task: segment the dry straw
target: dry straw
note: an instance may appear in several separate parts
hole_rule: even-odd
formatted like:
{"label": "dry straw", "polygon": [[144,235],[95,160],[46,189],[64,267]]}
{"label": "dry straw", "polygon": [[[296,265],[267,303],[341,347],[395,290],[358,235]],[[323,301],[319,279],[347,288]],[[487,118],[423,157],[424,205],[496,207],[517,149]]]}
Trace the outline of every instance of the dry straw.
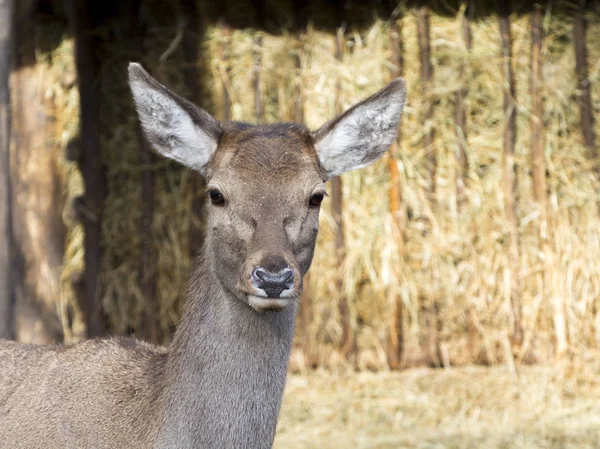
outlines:
{"label": "dry straw", "polygon": [[[505,216],[502,189],[503,82],[500,59],[501,50],[497,18],[492,16],[473,23],[473,50],[468,54],[460,37],[458,19],[432,15],[431,32],[435,111],[431,123],[422,123],[416,19],[410,12],[402,19],[409,98],[403,120],[399,163],[401,194],[410,216],[402,232],[406,243],[401,257],[386,196],[390,181],[385,160],[361,172],[344,175],[344,218],[347,248],[343,287],[348,297],[359,348],[358,367],[370,369],[386,368],[384,347],[392,298],[400,294],[406,308],[405,320],[407,357],[418,360],[426,332],[422,309],[423,298],[433,298],[439,305],[442,325],[441,346],[446,362],[459,363],[481,359],[500,364],[512,358],[509,345],[508,224]],[[544,42],[545,155],[547,164],[553,260],[549,262],[552,281],[542,286],[543,255],[538,249],[538,208],[532,200],[529,153],[529,71],[530,42],[528,17],[512,17],[518,109],[516,159],[518,170],[519,223],[523,312],[526,351],[542,363],[553,359],[552,297],[560,294],[566,305],[568,336],[573,355],[586,357],[600,345],[600,224],[598,207],[600,184],[593,174],[580,134],[570,21],[549,14],[546,18],[547,36]],[[220,27],[210,28],[200,49],[210,97],[203,100],[218,117],[223,88],[230,94],[232,119],[254,121],[253,52],[261,51],[265,120],[290,120],[299,84],[303,92],[306,123],[313,129],[334,115],[334,85],[341,83],[341,104],[348,106],[383,86],[387,82],[390,56],[388,24],[379,21],[360,33],[348,30],[345,55],[341,63],[334,58],[334,36],[309,28],[304,36],[299,69],[293,57],[298,47],[296,36],[262,34],[262,48],[256,49],[256,30],[238,30],[226,35]],[[141,175],[136,117],[132,109],[125,80],[124,63],[103,65],[99,91],[107,100],[101,114],[113,131],[102,136],[103,154],[107,169],[108,191],[103,232],[102,301],[113,332],[126,333],[139,330],[144,301],[140,290],[140,227]],[[190,261],[188,237],[193,196],[188,172],[158,158],[152,167],[155,177],[155,213],[152,225],[160,325],[165,342],[178,319]],[[321,228],[310,286],[315,316],[308,335],[299,334],[297,344],[304,338],[313,338],[320,364],[332,367],[344,365],[336,350],[341,331],[336,303],[333,221],[327,203],[323,209]],[[470,162],[466,207],[458,213],[455,187],[457,143],[454,126],[454,95],[460,84],[458,65],[466,59],[468,68],[468,154]],[[143,48],[152,49],[142,60],[164,82],[185,95],[180,48],[161,65],[157,61],[177,30],[150,29]],[[439,162],[435,206],[426,199],[425,157],[421,140],[427,127],[434,127]],[[600,24],[592,21],[587,32],[593,99],[600,97]],[[81,230],[70,221],[64,280],[82,265]],[[479,343],[476,355],[468,350],[466,317],[469,307],[475,308]],[[81,182],[75,170],[69,169],[69,196],[81,191]],[[59,308],[74,304],[65,281]],[[64,320],[67,337],[76,339],[81,330]],[[122,50],[115,58],[122,62],[140,57]],[[304,367],[302,352],[294,351],[293,366]],[[72,135],[75,119],[65,122],[65,135]],[[224,44],[231,54],[226,62],[220,56]],[[63,107],[75,118],[71,102]],[[73,64],[68,56],[60,63]]]}

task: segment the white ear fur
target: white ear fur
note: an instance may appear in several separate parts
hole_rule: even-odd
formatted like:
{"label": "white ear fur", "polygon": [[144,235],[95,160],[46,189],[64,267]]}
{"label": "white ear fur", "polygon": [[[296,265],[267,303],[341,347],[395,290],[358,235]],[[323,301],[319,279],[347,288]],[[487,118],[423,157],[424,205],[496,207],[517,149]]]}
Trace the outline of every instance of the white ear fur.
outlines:
{"label": "white ear fur", "polygon": [[221,133],[221,127],[218,121],[207,113],[190,102],[179,97],[160,84],[145,71],[139,63],[129,63],[129,83],[137,109],[142,128],[149,142],[157,152],[182,164],[202,172],[216,150]]}
{"label": "white ear fur", "polygon": [[398,78],[376,94],[356,105],[335,119],[325,124],[318,130],[312,133],[314,145],[321,165],[328,179],[348,171],[364,167],[371,164],[382,156],[392,143],[396,136],[402,110],[406,100],[406,85],[404,79]]}

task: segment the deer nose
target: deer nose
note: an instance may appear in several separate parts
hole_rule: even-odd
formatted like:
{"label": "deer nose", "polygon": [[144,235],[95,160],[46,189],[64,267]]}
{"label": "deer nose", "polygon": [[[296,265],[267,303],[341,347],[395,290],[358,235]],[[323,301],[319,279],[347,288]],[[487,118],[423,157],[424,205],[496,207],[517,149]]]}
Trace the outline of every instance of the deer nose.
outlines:
{"label": "deer nose", "polygon": [[273,272],[269,271],[263,267],[258,267],[253,270],[252,275],[252,283],[255,288],[264,290],[269,298],[278,298],[284,290],[292,288],[294,283],[294,271],[288,267],[284,268],[277,272]]}

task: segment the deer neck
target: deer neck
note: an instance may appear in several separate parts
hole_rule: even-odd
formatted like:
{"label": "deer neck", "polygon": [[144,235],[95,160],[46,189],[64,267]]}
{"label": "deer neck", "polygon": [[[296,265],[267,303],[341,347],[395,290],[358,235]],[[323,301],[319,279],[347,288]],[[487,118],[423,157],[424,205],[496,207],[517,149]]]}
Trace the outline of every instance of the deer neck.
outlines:
{"label": "deer neck", "polygon": [[215,277],[209,263],[201,260],[195,271],[197,278],[192,282],[186,311],[169,350],[164,391],[164,412],[156,448],[271,448],[284,389],[294,326],[296,306],[292,304],[282,311],[259,313],[226,291]]}

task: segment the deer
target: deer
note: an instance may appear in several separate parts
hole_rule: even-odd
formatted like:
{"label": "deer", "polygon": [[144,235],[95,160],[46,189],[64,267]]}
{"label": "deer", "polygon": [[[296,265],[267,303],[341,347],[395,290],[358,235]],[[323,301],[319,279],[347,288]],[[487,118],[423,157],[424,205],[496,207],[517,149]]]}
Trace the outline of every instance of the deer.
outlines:
{"label": "deer", "polygon": [[406,97],[406,83],[401,77],[311,133],[304,125],[289,123],[255,124],[232,121],[223,124],[204,110],[163,86],[137,63],[129,63],[128,73],[130,87],[144,135],[156,152],[201,173],[206,182],[207,216],[205,243],[191,271],[185,309],[168,348],[126,337],[112,337],[84,341],[73,345],[28,345],[0,340],[0,449],[105,449],[272,448],[286,380],[296,316],[303,280],[312,262],[319,225],[320,206],[326,195],[325,182],[334,176],[372,164],[383,155],[395,139]]}

